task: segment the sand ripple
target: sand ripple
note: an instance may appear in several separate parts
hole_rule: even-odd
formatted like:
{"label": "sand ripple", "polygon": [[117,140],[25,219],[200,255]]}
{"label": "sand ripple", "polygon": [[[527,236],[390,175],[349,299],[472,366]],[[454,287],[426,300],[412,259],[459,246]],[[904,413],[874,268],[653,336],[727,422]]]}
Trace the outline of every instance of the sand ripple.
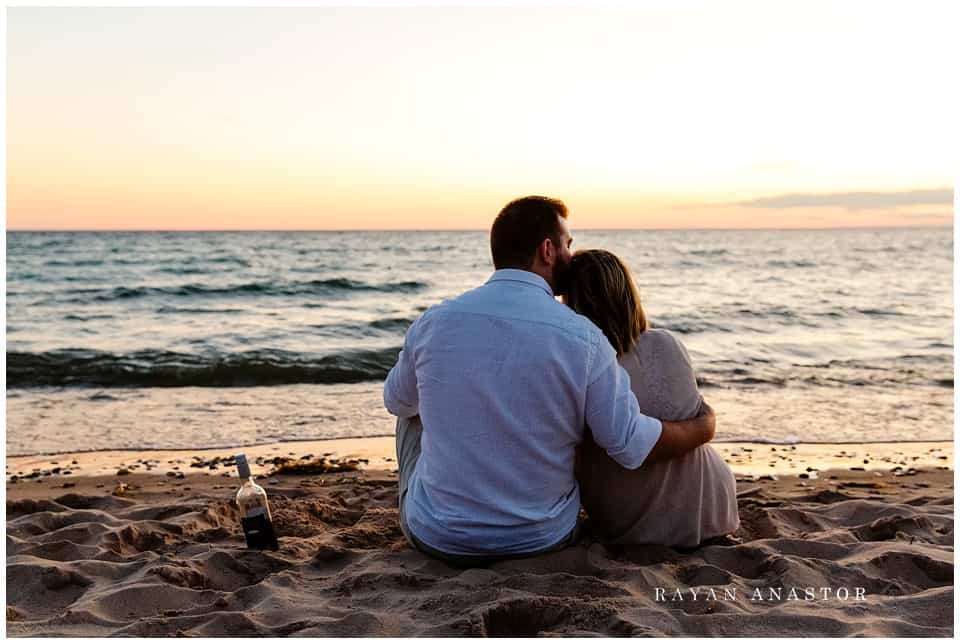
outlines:
{"label": "sand ripple", "polygon": [[[59,636],[284,636],[527,635],[548,634],[624,636],[780,636],[790,634],[837,636],[951,636],[953,605],[953,494],[902,495],[893,501],[865,497],[863,490],[821,489],[799,495],[763,488],[740,490],[741,544],[705,546],[688,553],[660,546],[605,546],[586,537],[574,547],[542,557],[504,562],[485,569],[457,570],[409,549],[397,526],[395,479],[382,473],[367,472],[340,479],[291,485],[272,496],[282,548],[279,552],[253,552],[243,548],[234,504],[213,490],[166,501],[71,493],[51,500],[23,499],[7,503],[7,622],[10,635]],[[866,601],[750,600],[752,589],[795,588],[865,588]],[[656,587],[670,594],[681,588],[683,601],[658,601]],[[737,588],[737,599],[723,599],[723,588]],[[719,600],[704,596],[711,587],[720,594]],[[691,588],[703,591],[697,600],[689,595]]]}

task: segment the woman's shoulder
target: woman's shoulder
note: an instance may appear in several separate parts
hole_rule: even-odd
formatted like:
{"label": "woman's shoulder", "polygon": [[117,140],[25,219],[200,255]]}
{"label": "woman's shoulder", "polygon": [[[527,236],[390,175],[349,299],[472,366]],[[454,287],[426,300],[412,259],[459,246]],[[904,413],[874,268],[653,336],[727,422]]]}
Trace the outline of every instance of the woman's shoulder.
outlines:
{"label": "woman's shoulder", "polygon": [[683,347],[682,343],[673,332],[665,328],[655,327],[651,327],[644,331],[640,336],[640,341],[654,345],[660,346]]}
{"label": "woman's shoulder", "polygon": [[661,354],[665,354],[671,356],[677,356],[681,361],[690,364],[690,359],[686,348],[678,337],[672,332],[665,328],[651,327],[642,333],[638,340],[636,350],[646,352],[652,351]]}
{"label": "woman's shoulder", "polygon": [[693,366],[686,351],[678,339],[666,329],[650,328],[641,334],[637,344],[624,365],[631,377],[632,388],[645,414],[668,420],[681,420],[694,416],[699,408],[700,396]]}
{"label": "woman's shoulder", "polygon": [[655,339],[655,341],[668,342],[677,342],[675,335],[668,329],[660,327],[649,327],[642,335]]}

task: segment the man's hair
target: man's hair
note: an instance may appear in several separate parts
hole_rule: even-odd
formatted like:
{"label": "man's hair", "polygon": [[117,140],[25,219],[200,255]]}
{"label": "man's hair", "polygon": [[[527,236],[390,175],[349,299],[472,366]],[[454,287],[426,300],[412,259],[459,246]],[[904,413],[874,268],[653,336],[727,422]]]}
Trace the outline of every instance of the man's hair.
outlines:
{"label": "man's hair", "polygon": [[573,254],[569,271],[569,285],[562,300],[575,311],[587,317],[602,330],[619,357],[632,350],[641,334],[647,330],[648,325],[636,285],[626,265],[614,254],[604,250],[584,250]]}
{"label": "man's hair", "polygon": [[540,196],[527,196],[511,201],[501,210],[491,227],[490,240],[493,262],[496,269],[510,268],[529,269],[534,263],[535,252],[544,239],[549,238],[556,244],[560,244],[560,230],[557,217],[566,218],[568,213],[565,205],[561,200]]}

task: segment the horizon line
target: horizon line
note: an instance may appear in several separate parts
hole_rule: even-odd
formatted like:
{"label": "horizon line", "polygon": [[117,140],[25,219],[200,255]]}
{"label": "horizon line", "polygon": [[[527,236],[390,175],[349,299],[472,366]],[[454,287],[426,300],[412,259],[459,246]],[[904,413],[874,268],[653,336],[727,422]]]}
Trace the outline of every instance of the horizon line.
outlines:
{"label": "horizon line", "polygon": [[[267,233],[324,232],[328,233],[359,232],[390,232],[405,233],[428,232],[489,232],[489,228],[413,228],[393,229],[389,228],[341,229],[273,229],[266,228],[222,229],[31,229],[6,229],[5,233],[207,233]],[[833,230],[902,229],[929,228],[952,228],[954,223],[944,224],[861,225],[847,226],[795,227],[688,227],[681,228],[659,227],[618,227],[576,228],[575,231],[590,232],[623,231],[671,232],[694,231],[700,232],[709,231],[788,231]]]}

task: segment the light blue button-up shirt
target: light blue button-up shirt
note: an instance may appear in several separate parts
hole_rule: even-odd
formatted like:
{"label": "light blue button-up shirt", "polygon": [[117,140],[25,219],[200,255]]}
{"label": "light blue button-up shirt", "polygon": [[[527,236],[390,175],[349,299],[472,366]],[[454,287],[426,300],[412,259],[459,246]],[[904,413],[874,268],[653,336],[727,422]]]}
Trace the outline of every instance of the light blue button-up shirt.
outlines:
{"label": "light blue button-up shirt", "polygon": [[574,528],[580,507],[579,491],[574,474],[575,449],[588,425],[596,442],[624,467],[639,468],[656,443],[662,430],[660,421],[641,414],[628,377],[603,333],[590,321],[556,300],[546,280],[526,270],[505,269],[496,271],[485,285],[431,307],[409,327],[398,361],[386,379],[384,395],[385,408],[398,417],[420,416],[423,427],[420,458],[411,476],[404,508],[408,527],[424,544],[450,554],[521,554],[555,545]]}

